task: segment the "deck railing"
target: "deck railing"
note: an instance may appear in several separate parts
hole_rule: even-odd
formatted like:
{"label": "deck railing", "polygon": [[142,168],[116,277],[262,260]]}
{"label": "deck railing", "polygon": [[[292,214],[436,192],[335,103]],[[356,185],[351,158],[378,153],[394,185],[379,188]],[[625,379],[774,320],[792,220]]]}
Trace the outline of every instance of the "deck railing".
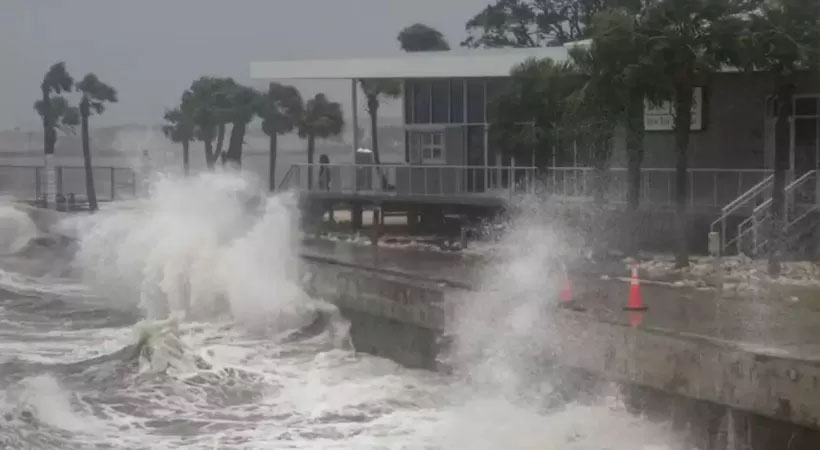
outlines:
{"label": "deck railing", "polygon": [[536,167],[496,167],[451,165],[359,164],[294,164],[290,168],[279,187],[280,190],[299,190],[303,191],[366,195],[371,194],[433,197],[471,195],[506,197],[521,193],[531,192],[535,185]]}
{"label": "deck railing", "polygon": [[[694,168],[687,171],[687,187],[686,198],[688,206],[692,208],[719,208],[735,199],[768,176],[770,171],[759,169],[722,169]],[[548,192],[557,195],[568,197],[586,197],[590,198],[594,195],[596,171],[589,167],[548,167],[541,174]],[[641,168],[640,204],[668,207],[674,206],[676,191],[676,172],[674,168]],[[604,199],[609,203],[622,204],[627,203],[628,181],[628,170],[624,168],[610,168],[602,173],[605,179]]]}
{"label": "deck railing", "polygon": [[[532,167],[494,167],[474,166],[385,164],[380,165],[332,164],[293,164],[279,185],[280,190],[303,190],[353,194],[373,193],[430,196],[463,195],[489,195],[506,196],[524,192],[555,196],[572,199],[592,199],[596,188],[596,170],[590,167],[550,167],[539,169]],[[691,208],[717,209],[734,200],[770,175],[770,171],[759,169],[696,169],[688,169],[686,200]],[[655,207],[673,207],[675,200],[675,186],[676,174],[674,168],[641,168],[640,204]],[[627,168],[610,168],[601,174],[605,177],[603,193],[606,203],[623,204],[627,202],[628,182]],[[308,186],[308,174],[312,168],[313,184]]]}
{"label": "deck railing", "polygon": [[[39,201],[44,197],[46,181],[44,166],[24,165],[0,165],[0,193],[14,197],[21,200],[32,201]],[[124,199],[130,199],[136,197],[137,182],[135,173],[132,168],[110,167],[93,167],[95,186],[98,200],[109,201]],[[58,196],[75,198],[79,202],[84,202],[86,198],[85,177],[84,166],[55,166]]]}

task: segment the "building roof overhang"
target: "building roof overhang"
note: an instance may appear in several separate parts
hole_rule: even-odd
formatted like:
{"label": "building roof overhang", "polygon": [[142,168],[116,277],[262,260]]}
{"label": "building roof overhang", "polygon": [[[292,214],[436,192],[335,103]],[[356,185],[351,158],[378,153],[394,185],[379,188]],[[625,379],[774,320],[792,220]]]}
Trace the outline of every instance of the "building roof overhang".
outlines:
{"label": "building roof overhang", "polygon": [[530,59],[540,59],[549,58],[559,62],[568,59],[567,47],[548,47],[543,48],[509,49],[462,49],[447,51],[404,53],[381,57],[278,60],[272,61],[258,61],[250,63],[250,75],[252,79],[372,79],[455,78],[508,77],[512,68]]}

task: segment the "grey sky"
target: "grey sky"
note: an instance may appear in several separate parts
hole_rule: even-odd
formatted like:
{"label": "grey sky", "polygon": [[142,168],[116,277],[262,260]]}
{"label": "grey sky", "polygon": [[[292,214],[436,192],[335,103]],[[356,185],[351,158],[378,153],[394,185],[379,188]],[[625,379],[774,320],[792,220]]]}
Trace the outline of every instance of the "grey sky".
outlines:
{"label": "grey sky", "polygon": [[[171,106],[194,78],[204,74],[231,76],[241,82],[248,82],[249,61],[264,59],[381,54],[397,49],[396,33],[403,27],[419,21],[440,29],[454,47],[465,36],[464,23],[490,0],[138,0],[0,0],[0,130],[13,128],[36,129],[39,121],[32,108],[43,72],[54,62],[64,60],[75,79],[93,71],[103,80],[115,86],[120,93],[120,103],[111,107],[95,125],[112,125],[130,123],[148,124],[159,123],[164,107]],[[349,85],[325,81],[298,85],[306,96],[321,90],[341,101],[349,101]]]}

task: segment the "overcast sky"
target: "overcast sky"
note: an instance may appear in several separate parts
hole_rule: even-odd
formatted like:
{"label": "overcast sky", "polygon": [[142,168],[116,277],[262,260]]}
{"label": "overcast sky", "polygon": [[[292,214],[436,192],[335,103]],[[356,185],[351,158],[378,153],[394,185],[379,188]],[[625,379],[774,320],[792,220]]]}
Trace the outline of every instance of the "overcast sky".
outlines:
{"label": "overcast sky", "polygon": [[[204,74],[231,76],[241,82],[248,82],[249,61],[282,58],[384,54],[397,49],[396,34],[402,27],[421,21],[442,31],[454,48],[463,39],[465,22],[487,4],[489,0],[128,0],[0,0],[0,129],[37,129],[39,120],[31,106],[39,94],[39,84],[46,69],[56,61],[65,61],[71,74],[77,79],[92,71],[119,91],[120,102],[95,121],[95,125],[152,124],[160,122],[163,110],[174,103],[193,79]],[[306,97],[320,89],[342,102],[349,101],[349,85],[326,81],[299,85]]]}

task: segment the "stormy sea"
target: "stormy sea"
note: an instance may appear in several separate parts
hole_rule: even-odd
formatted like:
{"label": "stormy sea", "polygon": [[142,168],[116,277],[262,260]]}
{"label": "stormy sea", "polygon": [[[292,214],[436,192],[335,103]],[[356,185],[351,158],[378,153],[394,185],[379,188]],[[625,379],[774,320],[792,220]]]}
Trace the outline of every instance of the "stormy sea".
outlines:
{"label": "stormy sea", "polygon": [[546,283],[537,268],[561,243],[538,225],[524,226],[508,237],[511,250],[503,270],[495,271],[499,281],[469,300],[461,321],[453,326],[453,370],[445,374],[405,368],[389,360],[357,352],[349,338],[349,323],[328,300],[309,297],[301,287],[300,223],[294,199],[287,194],[269,195],[254,181],[232,173],[212,173],[187,178],[157,177],[144,199],[107,205],[95,214],[44,213],[9,199],[0,199],[0,449],[548,449],[587,450],[682,449],[668,425],[630,414],[619,400],[616,390],[585,396],[564,395],[553,380],[533,368],[546,309],[538,302]]}

